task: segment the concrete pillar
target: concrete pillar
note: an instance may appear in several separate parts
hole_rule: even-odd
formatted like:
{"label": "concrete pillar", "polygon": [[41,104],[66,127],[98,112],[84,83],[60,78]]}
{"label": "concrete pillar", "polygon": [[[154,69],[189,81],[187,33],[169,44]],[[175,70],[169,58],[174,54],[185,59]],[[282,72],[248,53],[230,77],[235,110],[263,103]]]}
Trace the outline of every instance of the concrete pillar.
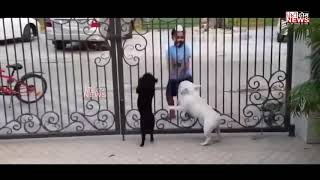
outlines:
{"label": "concrete pillar", "polygon": [[[306,59],[306,56],[310,55],[312,49],[308,47],[304,41],[296,41],[295,40],[293,49],[292,70],[292,88],[306,81],[310,78],[311,72],[311,64],[309,59]],[[320,143],[320,134],[318,134],[319,129],[320,125],[320,119],[316,119],[315,117],[320,115],[319,113],[313,113],[308,117],[291,117],[291,124],[295,124],[295,130],[296,136],[300,137],[307,143]]]}

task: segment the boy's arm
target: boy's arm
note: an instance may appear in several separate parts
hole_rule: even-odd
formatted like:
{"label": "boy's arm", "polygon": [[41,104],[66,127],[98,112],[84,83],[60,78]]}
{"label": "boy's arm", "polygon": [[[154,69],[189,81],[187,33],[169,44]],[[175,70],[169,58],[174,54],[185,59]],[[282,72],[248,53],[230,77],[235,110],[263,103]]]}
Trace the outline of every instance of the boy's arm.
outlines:
{"label": "boy's arm", "polygon": [[172,58],[170,54],[170,47],[167,51],[167,55],[166,60],[167,58],[167,65],[168,71],[170,74],[170,66],[172,68],[174,66]]}
{"label": "boy's arm", "polygon": [[167,65],[168,70],[170,73],[170,66],[169,65],[170,61],[169,52],[169,48],[166,53]]}
{"label": "boy's arm", "polygon": [[185,54],[186,57],[186,62],[184,64],[184,69],[187,70],[191,68],[191,55],[189,47],[186,47],[186,51],[185,49],[186,53],[185,51],[186,55]]}
{"label": "boy's arm", "polygon": [[172,106],[168,106],[168,109],[171,110],[183,110],[183,107],[182,106],[178,106],[174,105]]}

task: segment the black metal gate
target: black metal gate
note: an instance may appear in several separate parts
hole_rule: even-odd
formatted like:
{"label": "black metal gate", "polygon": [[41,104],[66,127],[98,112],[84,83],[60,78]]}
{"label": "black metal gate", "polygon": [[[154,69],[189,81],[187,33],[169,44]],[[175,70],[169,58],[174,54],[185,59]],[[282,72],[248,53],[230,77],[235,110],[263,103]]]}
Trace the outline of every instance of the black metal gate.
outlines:
{"label": "black metal gate", "polygon": [[[231,19],[211,18],[72,18],[48,19],[44,21],[45,28],[41,29],[39,24],[33,23],[32,18],[3,18],[0,27],[0,33],[4,40],[0,46],[1,62],[0,68],[8,72],[10,68],[5,69],[5,64],[20,63],[25,67],[16,74],[18,81],[25,74],[29,72],[39,72],[47,81],[47,90],[43,98],[32,104],[26,104],[11,96],[3,97],[0,103],[1,114],[0,121],[0,138],[84,135],[107,134],[127,134],[138,133],[140,116],[136,105],[137,95],[135,91],[139,77],[146,72],[153,73],[159,80],[157,85],[153,108],[156,120],[156,133],[190,133],[202,131],[202,122],[188,116],[183,112],[178,112],[177,119],[167,120],[168,112],[165,91],[168,80],[168,73],[166,51],[172,45],[171,30],[179,24],[186,29],[186,43],[191,49],[192,72],[194,83],[201,85],[200,94],[213,107],[219,110],[224,116],[222,132],[288,131],[290,118],[286,103],[287,93],[290,89],[291,78],[292,37],[282,33],[282,26],[278,24],[280,18],[235,18]],[[25,25],[30,25],[32,32],[28,34],[37,36],[34,40],[21,42],[25,35]],[[8,86],[6,80],[2,77],[1,86]],[[290,42],[280,42],[286,39]]]}

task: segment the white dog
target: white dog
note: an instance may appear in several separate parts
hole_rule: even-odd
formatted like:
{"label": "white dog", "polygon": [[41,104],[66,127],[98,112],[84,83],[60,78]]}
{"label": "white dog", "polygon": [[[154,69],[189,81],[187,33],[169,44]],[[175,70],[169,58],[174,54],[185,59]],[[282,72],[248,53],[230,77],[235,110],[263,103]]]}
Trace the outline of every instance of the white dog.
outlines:
{"label": "white dog", "polygon": [[215,129],[218,137],[218,141],[222,140],[221,139],[220,130],[220,123],[221,115],[205,102],[203,98],[202,98],[197,94],[196,90],[199,86],[194,85],[192,82],[188,81],[182,81],[179,86],[178,91],[178,106],[169,106],[169,109],[183,110],[192,116],[199,119],[199,120],[203,120],[203,127],[204,135],[206,138],[204,142],[200,144],[203,145],[207,145],[210,143],[212,135],[212,131]]}

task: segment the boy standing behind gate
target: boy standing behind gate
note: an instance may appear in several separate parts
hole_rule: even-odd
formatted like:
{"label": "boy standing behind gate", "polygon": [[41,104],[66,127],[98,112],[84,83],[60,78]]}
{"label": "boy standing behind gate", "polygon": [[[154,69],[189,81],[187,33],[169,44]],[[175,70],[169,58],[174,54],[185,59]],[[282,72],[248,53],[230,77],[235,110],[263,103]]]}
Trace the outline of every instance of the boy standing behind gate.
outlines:
{"label": "boy standing behind gate", "polygon": [[[174,106],[174,101],[173,97],[178,95],[177,94],[177,93],[180,82],[187,80],[193,82],[192,77],[191,65],[190,59],[191,55],[189,46],[185,44],[185,29],[180,25],[178,25],[177,28],[172,30],[171,35],[174,42],[174,45],[170,46],[167,52],[168,63],[169,75],[169,79],[166,90],[166,96],[167,102],[169,106]],[[169,116],[169,120],[170,119],[176,118],[175,111],[176,110],[170,110]]]}

